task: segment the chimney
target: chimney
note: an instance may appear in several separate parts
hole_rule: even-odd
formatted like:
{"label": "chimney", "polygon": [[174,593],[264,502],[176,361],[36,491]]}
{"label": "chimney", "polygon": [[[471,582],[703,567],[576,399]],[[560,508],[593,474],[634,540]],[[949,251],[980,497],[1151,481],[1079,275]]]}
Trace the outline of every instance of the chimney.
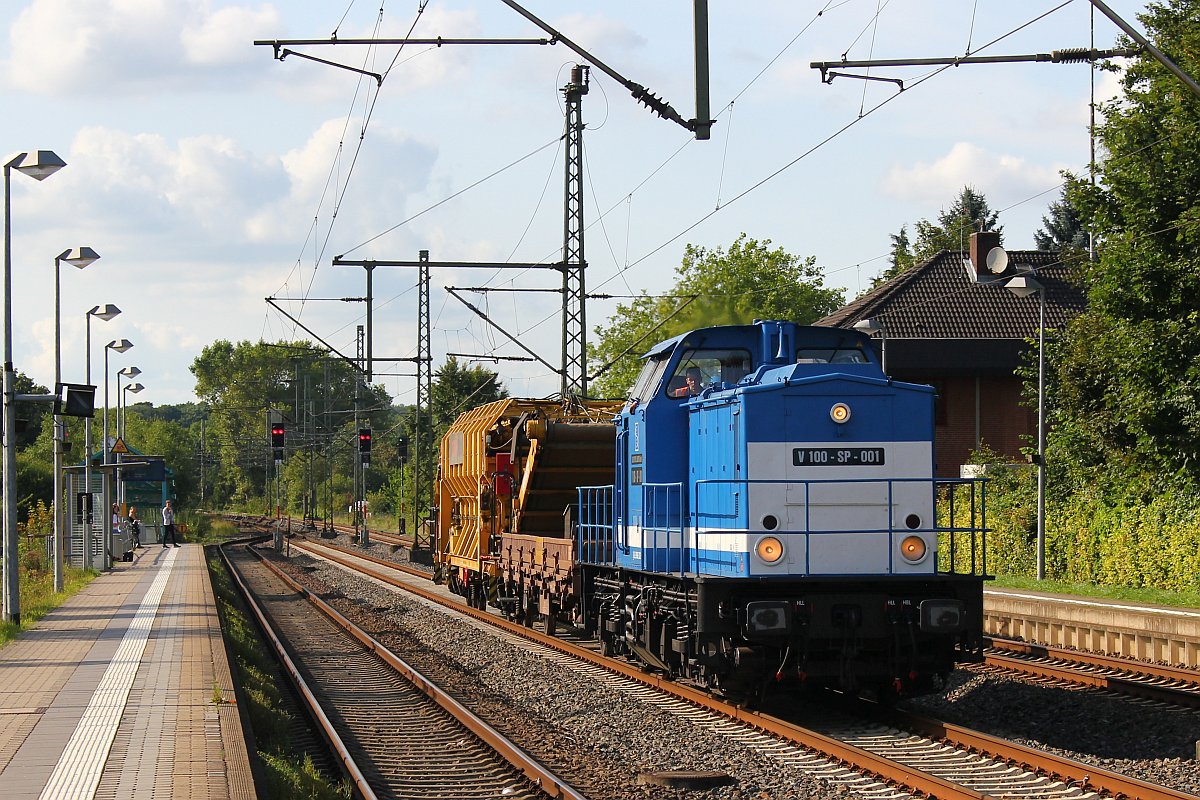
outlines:
{"label": "chimney", "polygon": [[1000,245],[1000,233],[992,231],[971,233],[970,238],[969,253],[970,267],[973,271],[972,279],[978,282],[982,277],[987,277],[991,274],[986,266],[986,257],[989,252]]}

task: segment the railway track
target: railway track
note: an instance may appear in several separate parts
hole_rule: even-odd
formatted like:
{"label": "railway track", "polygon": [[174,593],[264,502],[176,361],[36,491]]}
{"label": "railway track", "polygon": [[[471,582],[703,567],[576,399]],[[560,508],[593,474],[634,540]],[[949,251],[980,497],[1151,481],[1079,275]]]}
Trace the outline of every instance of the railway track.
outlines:
{"label": "railway track", "polygon": [[1118,657],[995,638],[984,640],[987,648],[985,663],[987,667],[1040,678],[1060,684],[1105,690],[1121,695],[1185,708],[1200,709],[1200,671]]}
{"label": "railway track", "polygon": [[636,666],[605,658],[562,637],[548,635],[471,608],[426,584],[428,574],[325,542],[293,542],[295,546],[348,569],[454,609],[458,613],[503,629],[505,636],[518,637],[552,649],[561,657],[574,660],[573,670],[579,671],[578,658],[620,680],[637,682],[637,689],[648,701],[674,705],[674,714],[713,714],[713,725],[755,747],[799,766],[815,752],[830,760],[809,768],[834,774],[838,768],[830,764],[856,765],[859,778],[840,777],[844,780],[876,780],[881,786],[900,787],[910,793],[946,797],[982,797],[1002,794],[1007,797],[1139,797],[1155,800],[1192,798],[1186,794],[934,720],[908,715],[871,720],[871,724],[839,722],[817,731],[746,709],[733,707],[700,691],[644,673]]}
{"label": "railway track", "polygon": [[364,797],[547,798],[584,800],[584,797],[327,604],[302,589],[292,579],[244,546],[221,554],[313,716],[358,792]]}

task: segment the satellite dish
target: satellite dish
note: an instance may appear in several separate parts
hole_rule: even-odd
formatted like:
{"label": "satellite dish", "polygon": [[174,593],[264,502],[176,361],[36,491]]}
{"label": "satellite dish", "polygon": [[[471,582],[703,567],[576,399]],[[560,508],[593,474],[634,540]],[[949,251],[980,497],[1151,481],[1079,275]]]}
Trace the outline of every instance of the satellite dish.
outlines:
{"label": "satellite dish", "polygon": [[985,263],[989,271],[994,274],[1001,274],[1006,270],[1009,260],[1006,251],[1001,247],[997,246],[990,249],[985,258]]}

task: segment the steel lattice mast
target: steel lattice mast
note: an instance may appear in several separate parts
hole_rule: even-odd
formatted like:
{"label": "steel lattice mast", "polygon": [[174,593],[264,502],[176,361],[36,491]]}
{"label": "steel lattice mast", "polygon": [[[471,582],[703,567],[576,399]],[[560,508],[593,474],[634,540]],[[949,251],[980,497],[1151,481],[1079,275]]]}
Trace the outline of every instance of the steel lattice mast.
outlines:
{"label": "steel lattice mast", "polygon": [[562,368],[561,392],[565,399],[568,395],[586,396],[587,386],[585,254],[584,249],[584,217],[582,97],[588,93],[588,67],[576,64],[571,73],[571,81],[563,88],[566,110],[566,134],[564,241],[562,255],[563,285]]}

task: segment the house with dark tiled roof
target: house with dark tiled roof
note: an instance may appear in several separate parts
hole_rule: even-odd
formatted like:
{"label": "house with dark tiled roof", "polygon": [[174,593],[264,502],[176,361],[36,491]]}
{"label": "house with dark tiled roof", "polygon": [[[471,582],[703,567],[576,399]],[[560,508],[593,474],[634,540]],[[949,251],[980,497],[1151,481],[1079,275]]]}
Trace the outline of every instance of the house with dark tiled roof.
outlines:
{"label": "house with dark tiled roof", "polygon": [[1015,460],[1023,460],[1022,450],[1036,439],[1037,410],[1022,399],[1022,381],[1014,374],[1026,349],[1035,348],[1040,308],[1038,292],[1021,298],[1004,286],[1016,277],[1033,277],[1045,290],[1045,325],[1048,332],[1063,326],[1086,306],[1084,292],[1071,281],[1071,268],[1061,263],[1057,253],[1044,251],[1007,251],[992,251],[985,239],[979,249],[993,252],[990,262],[982,253],[973,260],[970,253],[944,251],[885,283],[814,324],[848,328],[869,319],[883,330],[876,335],[888,374],[898,380],[934,385],[939,393],[936,408],[936,457],[938,477],[959,477],[961,465],[969,463],[970,453],[983,445]]}

